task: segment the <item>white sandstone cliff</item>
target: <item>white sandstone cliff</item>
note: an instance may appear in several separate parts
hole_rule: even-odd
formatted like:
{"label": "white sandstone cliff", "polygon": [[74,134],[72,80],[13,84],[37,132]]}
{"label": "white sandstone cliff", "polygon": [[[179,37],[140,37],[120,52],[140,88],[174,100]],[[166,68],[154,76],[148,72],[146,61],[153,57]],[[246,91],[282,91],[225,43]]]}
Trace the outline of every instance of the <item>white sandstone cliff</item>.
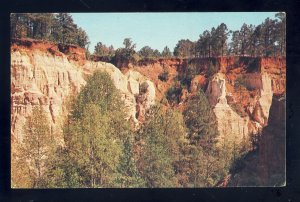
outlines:
{"label": "white sandstone cliff", "polygon": [[[138,126],[137,113],[137,109],[143,107],[144,113],[155,101],[155,91],[154,84],[150,81],[144,78],[143,79],[122,74],[120,70],[111,64],[102,62],[94,62],[86,61],[84,66],[72,61],[69,61],[66,55],[57,56],[37,50],[26,51],[22,50],[11,51],[11,133],[17,140],[21,141],[24,133],[23,129],[26,119],[31,113],[32,107],[36,105],[41,105],[45,110],[51,123],[52,132],[56,134],[61,134],[61,130],[62,118],[68,113],[65,106],[69,96],[76,96],[80,91],[81,87],[86,84],[85,78],[96,70],[102,70],[108,72],[112,79],[117,89],[119,90],[127,108],[128,117]],[[146,102],[142,103],[136,102],[138,96],[143,96]],[[148,84],[146,89],[140,93],[140,87],[145,82]],[[136,74],[134,71],[132,74]]]}
{"label": "white sandstone cliff", "polygon": [[252,114],[248,114],[248,116],[242,116],[235,112],[232,108],[227,102],[226,95],[227,97],[226,83],[226,79],[225,75],[221,73],[216,73],[210,81],[207,88],[206,93],[208,99],[212,107],[217,119],[219,134],[220,132],[219,140],[230,138],[236,139],[239,142],[249,139],[249,135],[258,133],[259,130],[267,124],[268,119],[269,115],[269,111],[272,101],[272,97],[273,95],[271,85],[271,81],[267,74],[256,74],[248,77],[246,81],[248,84],[257,89],[259,89],[259,94],[256,101],[254,109],[252,110]]}

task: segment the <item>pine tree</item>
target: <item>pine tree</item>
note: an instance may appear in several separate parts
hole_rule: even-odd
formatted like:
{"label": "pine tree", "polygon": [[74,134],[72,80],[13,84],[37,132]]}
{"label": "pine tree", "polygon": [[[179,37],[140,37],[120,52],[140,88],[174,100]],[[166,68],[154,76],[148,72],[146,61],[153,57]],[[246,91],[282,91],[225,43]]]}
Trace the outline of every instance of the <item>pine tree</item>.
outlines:
{"label": "pine tree", "polygon": [[163,58],[164,57],[167,58],[172,56],[172,54],[169,48],[167,47],[169,46],[165,46],[161,54]]}
{"label": "pine tree", "polygon": [[145,186],[145,181],[142,179],[140,174],[136,166],[136,162],[134,159],[132,148],[132,139],[130,136],[126,138],[126,140],[123,145],[122,155],[121,155],[119,164],[117,168],[118,173],[115,181],[117,185],[118,186],[122,188],[143,187]]}
{"label": "pine tree", "polygon": [[277,24],[277,28],[278,32],[277,32],[279,36],[278,35],[279,39],[278,38],[280,53],[281,56],[285,56],[286,52],[286,14],[282,12],[278,13],[275,14],[275,15],[279,20],[279,22]]}
{"label": "pine tree", "polygon": [[142,155],[140,158],[140,163],[143,171],[141,171],[143,179],[145,179],[147,187],[173,187],[177,185],[177,181],[172,163],[173,162],[170,144],[168,141],[168,137],[164,135],[165,123],[165,119],[159,107],[156,106],[151,109],[147,118],[147,121],[144,126],[141,130],[141,136],[144,140],[145,144],[143,148]]}
{"label": "pine tree", "polygon": [[174,50],[174,56],[181,57],[187,57],[189,58],[195,56],[195,43],[191,41],[188,39],[184,40],[182,40],[178,41],[178,42],[175,47]]}
{"label": "pine tree", "polygon": [[184,118],[186,125],[189,130],[188,135],[189,144],[186,145],[183,149],[185,154],[184,158],[186,163],[187,168],[185,168],[189,170],[188,178],[189,177],[189,186],[199,187],[208,186],[213,186],[222,176],[222,169],[220,169],[221,166],[218,159],[218,151],[216,145],[216,139],[219,134],[218,133],[216,118],[213,112],[203,91],[200,88],[198,94],[191,98],[188,102],[187,107],[184,112]]}
{"label": "pine tree", "polygon": [[187,106],[183,114],[187,128],[189,128],[189,138],[193,144],[201,146],[205,150],[210,150],[217,140],[215,139],[218,135],[217,125],[216,122],[216,118],[206,97],[204,92],[200,88],[198,93],[188,101]]}
{"label": "pine tree", "polygon": [[55,36],[55,40],[62,43],[63,44],[72,44],[73,40],[73,37],[76,29],[75,28],[75,24],[74,24],[72,16],[68,13],[58,13],[56,16],[56,26],[54,31]]}

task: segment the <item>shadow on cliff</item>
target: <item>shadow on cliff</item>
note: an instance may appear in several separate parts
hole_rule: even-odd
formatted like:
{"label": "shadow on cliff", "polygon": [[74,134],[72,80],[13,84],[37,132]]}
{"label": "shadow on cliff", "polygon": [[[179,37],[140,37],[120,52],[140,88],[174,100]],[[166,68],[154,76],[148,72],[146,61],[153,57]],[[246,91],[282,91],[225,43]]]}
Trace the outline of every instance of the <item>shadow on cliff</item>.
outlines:
{"label": "shadow on cliff", "polygon": [[286,143],[285,120],[285,97],[273,96],[272,103],[270,110],[270,114],[268,124],[262,131],[260,136],[257,142],[257,148],[253,151],[249,153],[242,158],[235,162],[235,163],[231,169],[231,175],[228,182],[227,186],[285,186],[286,182],[286,156],[285,152]]}

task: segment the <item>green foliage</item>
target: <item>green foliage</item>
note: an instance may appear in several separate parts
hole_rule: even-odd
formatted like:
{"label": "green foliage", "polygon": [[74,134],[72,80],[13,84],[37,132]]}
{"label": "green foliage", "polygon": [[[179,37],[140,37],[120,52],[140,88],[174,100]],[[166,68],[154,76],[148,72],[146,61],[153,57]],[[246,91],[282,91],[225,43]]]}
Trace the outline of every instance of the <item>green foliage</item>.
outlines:
{"label": "green foliage", "polygon": [[218,72],[218,68],[217,65],[213,65],[215,64],[211,61],[210,61],[207,72],[208,77],[210,77],[217,73]]}
{"label": "green foliage", "polygon": [[76,160],[76,153],[74,152],[71,153],[69,149],[61,147],[58,147],[51,157],[47,160],[49,169],[48,169],[46,173],[45,173],[47,177],[47,188],[79,188],[82,186],[81,181],[82,178],[79,174],[78,170],[79,166],[77,161]]}
{"label": "green foliage", "polygon": [[203,91],[200,89],[196,96],[189,100],[187,104],[187,107],[183,113],[186,126],[189,130],[188,134],[188,138],[189,142],[188,146],[184,148],[185,170],[188,170],[188,182],[187,186],[200,187],[210,187],[215,185],[227,173],[224,169],[224,164],[222,160],[219,155],[219,151],[216,145],[217,142],[216,139],[219,135],[216,118],[213,112]]}
{"label": "green foliage", "polygon": [[167,90],[166,94],[166,98],[170,104],[178,104],[180,101],[180,96],[182,91],[182,87],[177,85],[173,85],[172,87]]}
{"label": "green foliage", "polygon": [[[275,14],[275,19],[268,18],[258,26],[243,24],[240,30],[236,30],[232,31],[228,29],[226,24],[222,23],[216,27],[204,31],[196,42],[188,40],[179,40],[174,49],[174,56],[186,58],[197,57],[213,57],[222,56],[230,54],[234,55],[253,56],[285,56],[286,52],[286,17],[285,13],[281,12]],[[86,32],[75,24],[71,15],[67,13],[11,13],[11,38],[17,38],[26,37],[36,39],[49,40],[65,44],[73,44],[86,48],[89,42]],[[171,57],[172,54],[167,46],[164,49],[161,54],[156,50],[151,49],[148,45],[140,51],[141,56],[146,58],[151,57],[156,58],[161,57]],[[134,50],[136,46],[130,38],[125,38],[123,43],[124,47],[127,51],[118,53],[130,60],[134,53],[128,50]],[[227,43],[230,33],[232,38],[231,43]],[[121,58],[117,56],[116,60]]]}
{"label": "green foliage", "polygon": [[195,54],[195,43],[187,39],[188,40],[182,40],[178,41],[178,42],[174,49],[174,56],[180,57],[184,58],[187,57],[189,58],[194,56]]}
{"label": "green foliage", "polygon": [[147,46],[145,46],[141,48],[138,53],[139,53],[140,56],[146,58],[152,58],[153,56],[154,51],[151,47]]}
{"label": "green foliage", "polygon": [[142,179],[140,174],[136,166],[136,162],[134,159],[132,148],[132,144],[133,140],[129,135],[126,140],[123,146],[122,154],[120,158],[120,162],[117,168],[118,173],[117,174],[115,181],[117,186],[122,188],[123,187],[127,188],[138,187],[144,187],[146,182]]}
{"label": "green foliage", "polygon": [[120,97],[119,93],[110,77],[110,76],[107,72],[97,71],[87,81],[87,85],[85,85],[78,96],[73,109],[72,116],[79,119],[83,111],[84,106],[89,103],[97,105],[100,109],[103,114],[109,111],[114,111],[119,110],[119,107],[122,106],[122,101],[118,98]]}
{"label": "green foliage", "polygon": [[196,145],[200,145],[206,151],[211,150],[216,140],[215,139],[218,135],[217,125],[216,118],[206,97],[204,92],[200,88],[198,93],[188,101],[186,109],[183,113],[186,125],[189,130],[189,138],[192,143]]}
{"label": "green foliage", "polygon": [[47,40],[57,42],[55,43],[72,44],[77,45],[83,48],[87,47],[89,43],[89,39],[85,31],[74,23],[71,15],[67,13],[56,13],[58,14],[50,13],[12,13],[11,16],[11,38],[19,38],[24,37],[42,40]]}
{"label": "green foliage", "polygon": [[98,42],[94,48],[94,53],[92,54],[99,56],[108,56],[112,57],[115,53],[113,46],[110,46],[108,47],[100,42]]}
{"label": "green foliage", "polygon": [[172,52],[170,50],[168,46],[165,46],[161,54],[162,57],[167,58],[168,58],[172,56]]}
{"label": "green foliage", "polygon": [[125,49],[127,49],[130,50],[128,49],[134,50],[136,46],[136,44],[133,44],[132,40],[130,39],[132,38],[125,38],[123,42],[123,44],[125,47]]}
{"label": "green foliage", "polygon": [[45,186],[45,182],[46,178],[44,174],[44,170],[47,169],[46,161],[47,157],[51,154],[51,150],[53,146],[53,138],[51,135],[49,121],[45,112],[41,107],[34,107],[31,115],[27,119],[24,127],[25,133],[22,144],[21,149],[21,155],[19,160],[21,161],[23,160],[28,163],[28,166],[30,174],[29,175],[31,179],[32,183],[32,188],[40,188]]}
{"label": "green foliage", "polygon": [[158,79],[160,79],[162,81],[168,81],[169,77],[169,72],[166,70],[163,71],[163,72],[158,75]]}
{"label": "green foliage", "polygon": [[11,37],[16,38],[26,37],[38,39],[49,39],[51,36],[51,29],[55,22],[55,15],[51,13],[12,13],[11,16]]}
{"label": "green foliage", "polygon": [[232,41],[230,45],[230,50],[231,54],[237,55],[262,56],[275,56],[279,55],[284,56],[286,47],[286,21],[284,13],[278,13],[274,16],[278,19],[273,19],[267,18],[264,22],[257,26],[252,25],[248,25],[244,23],[240,30],[234,31],[232,37]]}
{"label": "green foliage", "polygon": [[49,179],[48,187],[108,187],[115,186],[114,182],[117,177],[122,178],[126,178],[125,173],[118,172],[118,168],[122,151],[122,146],[126,139],[131,133],[129,123],[125,121],[126,115],[124,109],[124,103],[120,100],[120,96],[118,91],[114,85],[107,72],[96,71],[88,80],[86,85],[82,90],[75,101],[69,119],[64,128],[65,149],[57,150],[56,155],[52,160],[52,170],[48,173]]}
{"label": "green foliage", "polygon": [[200,73],[198,68],[197,67],[195,63],[190,63],[187,68],[187,71],[183,74],[179,75],[179,77],[178,78],[181,84],[181,86],[185,87],[189,89],[191,84],[192,79],[197,75]]}
{"label": "green foliage", "polygon": [[176,162],[178,159],[179,148],[178,146],[180,141],[184,138],[185,134],[185,128],[183,123],[183,119],[180,120],[180,116],[177,112],[168,111],[165,115],[159,106],[155,106],[150,109],[145,125],[140,130],[140,135],[145,142],[140,159],[139,159],[142,163],[143,167],[142,171],[142,175],[145,180],[148,187],[172,187],[177,186],[177,181],[174,170]]}
{"label": "green foliage", "polygon": [[126,63],[128,66],[128,63],[131,63],[136,64],[140,59],[139,55],[132,49],[118,48],[115,52],[114,58],[113,56],[112,60],[117,66],[118,62]]}
{"label": "green foliage", "polygon": [[65,130],[65,134],[68,138],[68,143],[69,153],[76,163],[72,167],[78,166],[76,170],[79,177],[80,175],[80,185],[83,187],[107,187],[113,180],[115,171],[118,164],[118,160],[121,150],[121,144],[120,140],[116,138],[117,134],[113,134],[114,130],[111,130],[110,119],[109,114],[102,114],[98,106],[94,104],[87,104],[84,109],[80,118],[68,126]]}

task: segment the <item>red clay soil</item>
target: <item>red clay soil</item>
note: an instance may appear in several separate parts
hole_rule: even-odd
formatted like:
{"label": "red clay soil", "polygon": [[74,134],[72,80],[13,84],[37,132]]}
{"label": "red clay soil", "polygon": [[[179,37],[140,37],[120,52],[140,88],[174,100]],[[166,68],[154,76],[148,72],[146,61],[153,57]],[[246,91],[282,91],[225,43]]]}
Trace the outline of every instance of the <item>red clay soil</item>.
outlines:
{"label": "red clay soil", "polygon": [[11,51],[39,51],[53,55],[58,56],[62,56],[63,53],[67,56],[68,60],[77,62],[81,65],[83,65],[86,60],[85,51],[85,49],[77,46],[73,45],[55,44],[57,43],[47,41],[30,39],[26,38],[17,39],[13,38],[11,41]]}

